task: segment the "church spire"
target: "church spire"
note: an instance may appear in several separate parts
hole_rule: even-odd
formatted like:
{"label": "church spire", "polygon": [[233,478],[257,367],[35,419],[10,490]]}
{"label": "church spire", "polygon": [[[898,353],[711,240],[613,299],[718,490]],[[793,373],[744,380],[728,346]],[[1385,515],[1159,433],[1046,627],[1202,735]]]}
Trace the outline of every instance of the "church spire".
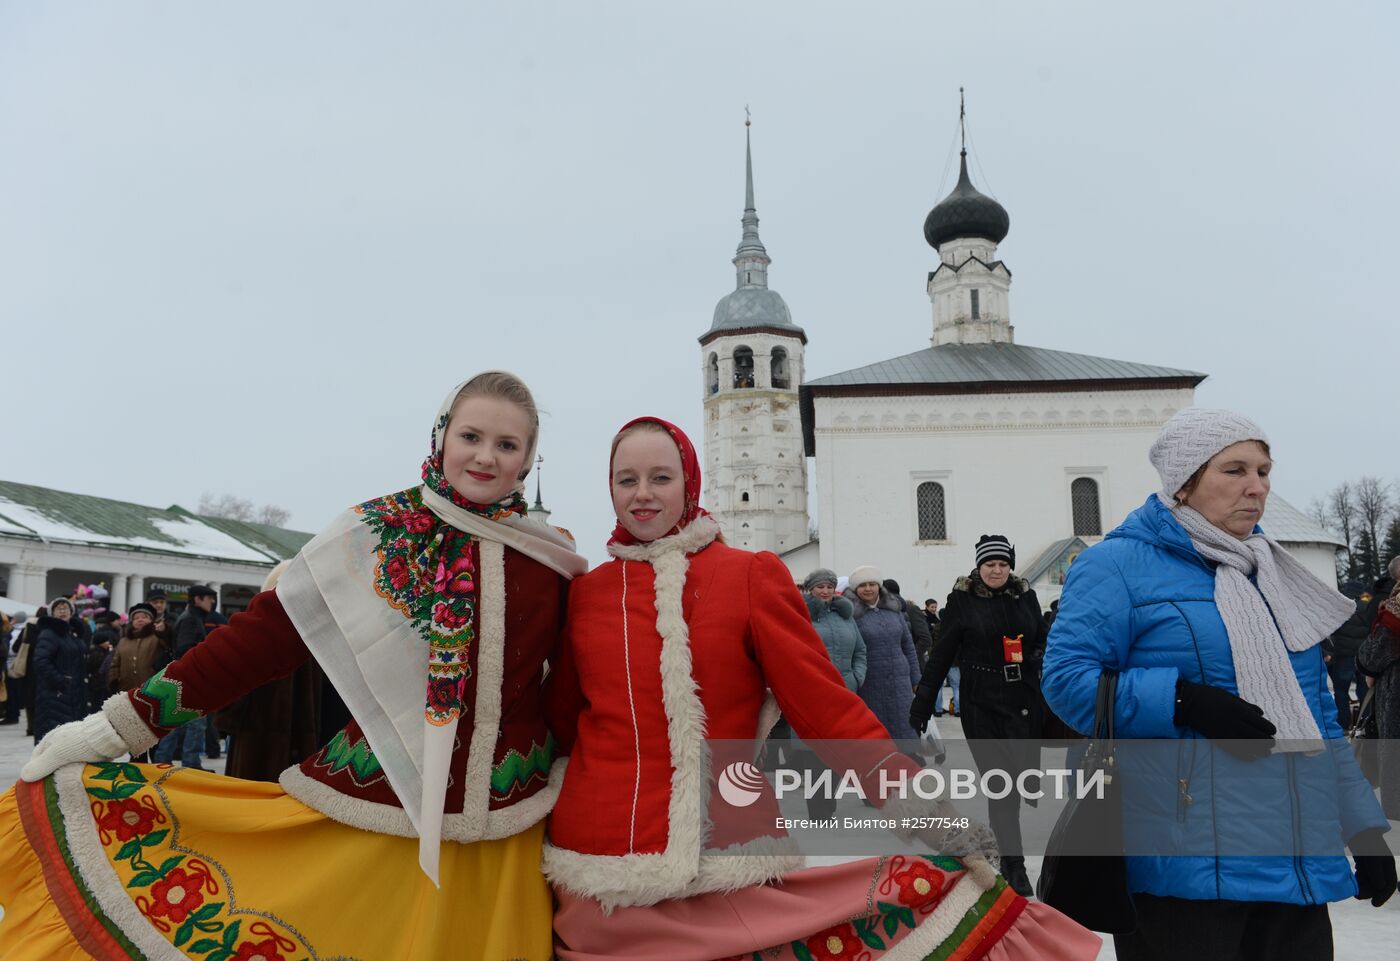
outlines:
{"label": "church spire", "polygon": [[743,233],[733,261],[736,267],[736,287],[767,287],[767,268],[771,261],[758,234],[758,219],[755,207],[751,142],[751,117],[746,106],[746,184],[745,207],[742,219]]}

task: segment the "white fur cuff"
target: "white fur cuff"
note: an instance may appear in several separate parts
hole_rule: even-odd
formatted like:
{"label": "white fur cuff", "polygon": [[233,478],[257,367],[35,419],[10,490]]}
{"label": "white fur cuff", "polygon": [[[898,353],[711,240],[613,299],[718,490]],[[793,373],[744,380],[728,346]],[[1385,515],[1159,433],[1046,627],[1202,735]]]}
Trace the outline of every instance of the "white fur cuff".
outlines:
{"label": "white fur cuff", "polygon": [[146,724],[141,718],[132,703],[129,693],[123,691],[109,697],[102,706],[102,712],[117,734],[125,744],[126,750],[135,755],[143,753],[155,745],[160,739]]}

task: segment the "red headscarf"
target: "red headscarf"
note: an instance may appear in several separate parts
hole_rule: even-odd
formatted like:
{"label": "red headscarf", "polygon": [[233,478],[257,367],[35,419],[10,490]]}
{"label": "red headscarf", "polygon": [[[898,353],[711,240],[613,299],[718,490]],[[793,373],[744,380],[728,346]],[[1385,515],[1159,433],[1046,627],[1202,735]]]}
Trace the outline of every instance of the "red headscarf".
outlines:
{"label": "red headscarf", "polygon": [[[693,445],[685,433],[673,424],[656,417],[644,416],[630,421],[619,430],[618,435],[639,423],[652,423],[662,428],[671,438],[676,445],[680,455],[685,494],[683,512],[678,522],[665,536],[673,535],[689,525],[698,517],[710,515],[699,504],[701,486],[701,475],[698,456]],[[619,521],[608,542],[626,545],[640,543]],[[616,456],[616,440],[609,461],[609,483],[611,491],[612,473],[612,462]]]}

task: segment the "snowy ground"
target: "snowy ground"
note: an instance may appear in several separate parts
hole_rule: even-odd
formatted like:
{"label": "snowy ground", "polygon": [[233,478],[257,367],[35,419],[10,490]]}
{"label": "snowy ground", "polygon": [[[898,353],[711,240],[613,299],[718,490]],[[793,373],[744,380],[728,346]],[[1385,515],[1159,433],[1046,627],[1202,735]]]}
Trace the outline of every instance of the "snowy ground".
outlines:
{"label": "snowy ground", "polygon": [[[1394,956],[1395,945],[1400,942],[1400,894],[1380,909],[1372,908],[1368,902],[1351,900],[1331,905],[1337,961],[1373,961]],[[16,780],[20,768],[28,758],[33,745],[20,725],[0,726],[0,786],[6,789]],[[961,738],[961,726],[956,719],[942,718],[940,728],[945,738]],[[1041,858],[1028,857],[1027,861],[1032,883],[1037,878]],[[1099,955],[1100,961],[1116,958],[1110,938]],[[203,763],[222,774],[223,758]],[[843,858],[811,858],[812,863],[835,863]]]}

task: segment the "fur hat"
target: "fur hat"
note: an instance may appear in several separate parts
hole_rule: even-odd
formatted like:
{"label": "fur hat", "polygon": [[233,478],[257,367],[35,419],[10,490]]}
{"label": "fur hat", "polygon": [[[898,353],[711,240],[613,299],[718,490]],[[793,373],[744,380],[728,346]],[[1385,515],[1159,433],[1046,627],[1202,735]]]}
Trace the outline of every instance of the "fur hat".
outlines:
{"label": "fur hat", "polygon": [[848,585],[850,589],[855,589],[868,582],[880,583],[882,579],[877,568],[872,565],[864,565],[854,569],[848,577]]}
{"label": "fur hat", "polygon": [[130,607],[128,611],[128,620],[137,613],[145,613],[154,621],[158,616],[154,607],[148,603],[142,602],[138,602]]}
{"label": "fur hat", "polygon": [[994,535],[983,534],[976,543],[975,566],[979,567],[988,561],[1001,560],[1007,562],[1010,567],[1014,569],[1016,564],[1015,549],[1006,536],[998,534]]}
{"label": "fur hat", "polygon": [[146,593],[146,601],[159,600],[167,600],[168,598],[166,593],[163,589],[157,588],[153,588]]}
{"label": "fur hat", "polygon": [[1162,426],[1149,451],[1149,459],[1158,472],[1162,483],[1161,494],[1170,503],[1196,471],[1222,450],[1236,443],[1252,440],[1268,443],[1263,429],[1245,416],[1228,410],[1191,407],[1180,410]]}
{"label": "fur hat", "polygon": [[208,586],[201,584],[195,584],[188,589],[187,594],[190,600],[202,597],[210,596],[217,597],[217,592]]}
{"label": "fur hat", "polygon": [[808,574],[803,583],[803,590],[810,592],[817,584],[826,583],[830,583],[834,588],[838,582],[838,577],[834,572],[829,569],[823,568],[817,568]]}
{"label": "fur hat", "polygon": [[68,606],[70,618],[76,612],[76,608],[71,599],[65,596],[60,596],[51,600],[47,606],[49,616],[57,616],[54,612],[57,605],[62,604]]}

